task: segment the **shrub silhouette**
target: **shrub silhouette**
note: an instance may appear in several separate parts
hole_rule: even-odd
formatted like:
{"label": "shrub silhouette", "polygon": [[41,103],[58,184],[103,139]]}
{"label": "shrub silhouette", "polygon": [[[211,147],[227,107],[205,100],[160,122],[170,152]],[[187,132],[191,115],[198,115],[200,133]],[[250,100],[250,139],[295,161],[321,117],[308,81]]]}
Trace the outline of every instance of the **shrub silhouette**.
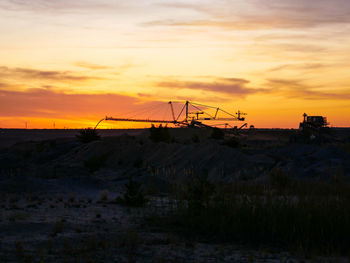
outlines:
{"label": "shrub silhouette", "polygon": [[195,143],[199,143],[200,141],[200,139],[198,135],[196,134],[192,136],[192,141]]}
{"label": "shrub silhouette", "polygon": [[205,169],[201,175],[193,175],[189,180],[187,183],[187,187],[185,195],[185,197],[188,201],[189,209],[196,213],[197,211],[206,207],[208,207],[209,202],[211,198],[215,192],[215,185],[208,181],[208,173]]}
{"label": "shrub silhouette", "polygon": [[236,148],[240,146],[240,142],[238,138],[234,137],[232,137],[228,139],[223,142],[224,145],[234,148]]}
{"label": "shrub silhouette", "polygon": [[125,184],[126,191],[125,192],[122,198],[118,197],[116,200],[117,203],[127,206],[137,206],[135,207],[143,206],[146,202],[147,201],[145,197],[144,193],[142,189],[142,185],[134,180],[132,179],[134,178],[130,177],[129,182]]}
{"label": "shrub silhouette", "polygon": [[137,168],[141,168],[143,164],[143,159],[140,155],[139,158],[138,156],[134,163],[134,167]]}
{"label": "shrub silhouette", "polygon": [[224,133],[221,129],[217,128],[213,128],[212,134],[211,134],[210,138],[218,140],[220,140],[224,138]]}
{"label": "shrub silhouette", "polygon": [[164,127],[160,124],[158,128],[156,127],[152,124],[151,128],[150,129],[150,136],[149,138],[154,142],[167,142],[167,143],[171,142],[171,137],[167,127]]}
{"label": "shrub silhouette", "polygon": [[101,155],[97,156],[93,156],[88,159],[84,162],[84,166],[91,172],[94,172],[99,170],[104,164],[107,158],[107,156],[105,155]]}
{"label": "shrub silhouette", "polygon": [[87,129],[80,130],[79,132],[76,136],[79,141],[83,143],[88,143],[93,141],[101,139],[100,138],[100,136],[96,130],[91,128],[87,128]]}
{"label": "shrub silhouette", "polygon": [[271,171],[269,175],[271,185],[277,189],[283,189],[291,185],[292,184],[292,180],[288,174],[283,170],[280,168],[276,168],[272,170]]}

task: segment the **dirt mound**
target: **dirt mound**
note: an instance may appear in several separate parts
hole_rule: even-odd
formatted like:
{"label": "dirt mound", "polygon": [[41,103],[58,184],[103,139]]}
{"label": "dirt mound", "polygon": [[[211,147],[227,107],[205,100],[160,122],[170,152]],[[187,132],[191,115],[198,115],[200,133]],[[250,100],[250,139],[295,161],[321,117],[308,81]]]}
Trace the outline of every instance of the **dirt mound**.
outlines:
{"label": "dirt mound", "polygon": [[[45,179],[74,178],[97,178],[101,184],[107,186],[124,182],[131,176],[139,178],[152,178],[158,181],[174,180],[191,174],[208,173],[210,180],[228,182],[236,180],[248,180],[253,179],[266,180],[273,169],[279,168],[295,178],[328,178],[340,173],[344,178],[348,178],[350,173],[350,154],[343,145],[329,144],[322,145],[281,143],[279,138],[269,145],[248,141],[243,135],[240,139],[239,147],[229,147],[221,140],[210,139],[208,132],[202,133],[197,130],[192,130],[184,137],[185,129],[172,131],[173,143],[155,142],[150,140],[147,132],[136,136],[125,135],[104,137],[100,140],[85,144],[79,142],[74,138],[65,138],[50,140],[22,142],[0,152],[1,180],[19,176],[32,176]],[[274,140],[270,133],[269,141]]]}

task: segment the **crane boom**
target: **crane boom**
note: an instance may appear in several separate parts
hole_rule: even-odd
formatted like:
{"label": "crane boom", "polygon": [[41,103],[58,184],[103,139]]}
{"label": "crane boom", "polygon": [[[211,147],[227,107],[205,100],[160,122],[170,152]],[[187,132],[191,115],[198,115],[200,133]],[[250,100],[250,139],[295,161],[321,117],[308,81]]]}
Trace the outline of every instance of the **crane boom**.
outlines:
{"label": "crane boom", "polygon": [[[238,117],[220,108],[201,104],[188,101],[185,102],[179,114],[175,118],[175,113],[172,101],[169,101],[170,106],[173,120],[150,119],[132,118],[116,118],[107,116],[99,121],[95,127],[95,130],[99,124],[104,120],[109,121],[132,122],[156,123],[173,124],[177,126],[181,126],[194,127],[192,126],[201,127],[214,127],[202,123],[201,121],[244,121],[245,118],[240,116],[247,114],[238,111]],[[215,109],[215,115],[212,115],[202,110],[197,106]],[[190,104],[195,109],[199,110],[199,112],[189,112],[189,108]],[[220,111],[231,117],[217,117]],[[178,121],[183,112],[185,112],[185,119]],[[199,114],[204,114],[209,117],[205,117],[199,118]],[[192,115],[196,115],[196,119],[194,116]]]}
{"label": "crane boom", "polygon": [[179,123],[183,123],[181,122],[176,121],[165,120],[161,120],[145,119],[137,119],[121,118],[106,117],[105,120],[119,121],[132,122],[143,122],[160,123],[170,123],[174,124]]}

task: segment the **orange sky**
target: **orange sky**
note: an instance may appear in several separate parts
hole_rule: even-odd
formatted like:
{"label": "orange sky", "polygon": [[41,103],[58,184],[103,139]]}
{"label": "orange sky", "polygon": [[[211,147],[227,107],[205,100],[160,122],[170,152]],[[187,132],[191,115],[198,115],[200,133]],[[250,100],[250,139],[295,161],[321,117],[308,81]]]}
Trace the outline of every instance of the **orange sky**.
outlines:
{"label": "orange sky", "polygon": [[[327,116],[332,126],[350,126],[350,2],[346,0],[241,0],[231,1],[223,0],[177,1],[133,0],[129,1],[113,0],[57,0],[53,1],[41,0],[1,0],[0,8],[0,128],[23,128],[26,124],[30,128],[52,128],[54,122],[56,128],[78,128],[92,126],[106,115],[118,117],[171,118],[170,111],[166,103],[170,100],[190,100],[223,108],[230,112],[243,111],[248,113],[247,123],[256,127],[287,128],[297,127],[304,113]],[[106,123],[105,127],[145,127],[147,124],[119,123]]]}

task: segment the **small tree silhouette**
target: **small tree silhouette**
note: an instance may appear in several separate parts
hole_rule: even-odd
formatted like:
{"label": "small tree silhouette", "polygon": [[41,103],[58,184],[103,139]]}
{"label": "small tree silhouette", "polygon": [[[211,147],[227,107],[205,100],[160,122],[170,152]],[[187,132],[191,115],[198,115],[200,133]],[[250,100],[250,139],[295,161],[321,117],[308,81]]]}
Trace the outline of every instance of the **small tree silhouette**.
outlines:
{"label": "small tree silhouette", "polygon": [[100,138],[100,136],[95,129],[88,128],[86,129],[80,130],[78,134],[76,136],[79,141],[83,143],[88,143],[97,140],[101,139]]}
{"label": "small tree silhouette", "polygon": [[129,182],[125,184],[125,186],[126,190],[122,198],[119,197],[116,199],[117,203],[128,206],[143,206],[146,202],[147,201],[145,197],[144,193],[142,189],[142,185],[134,180],[132,179],[134,178],[130,177]]}
{"label": "small tree silhouette", "polygon": [[207,170],[203,170],[202,174],[198,175],[195,175],[187,181],[186,197],[188,201],[189,209],[194,211],[192,212],[198,212],[198,210],[200,210],[209,206],[209,202],[212,196],[215,192],[215,185],[211,183],[208,179],[208,172]]}
{"label": "small tree silhouette", "polygon": [[210,138],[218,140],[224,139],[224,132],[220,129],[215,127],[213,130],[211,135]]}
{"label": "small tree silhouette", "polygon": [[238,138],[236,137],[231,137],[228,139],[224,140],[223,145],[230,146],[228,147],[236,148],[240,146],[240,142]]}
{"label": "small tree silhouette", "polygon": [[150,129],[150,136],[149,138],[154,142],[168,142],[168,144],[171,140],[171,137],[167,127],[164,127],[160,124],[158,128],[156,127],[152,124],[151,128]]}
{"label": "small tree silhouette", "polygon": [[277,189],[284,189],[292,184],[292,180],[288,173],[283,170],[284,169],[277,167],[279,168],[273,168],[275,169],[271,170],[269,176],[271,185]]}

